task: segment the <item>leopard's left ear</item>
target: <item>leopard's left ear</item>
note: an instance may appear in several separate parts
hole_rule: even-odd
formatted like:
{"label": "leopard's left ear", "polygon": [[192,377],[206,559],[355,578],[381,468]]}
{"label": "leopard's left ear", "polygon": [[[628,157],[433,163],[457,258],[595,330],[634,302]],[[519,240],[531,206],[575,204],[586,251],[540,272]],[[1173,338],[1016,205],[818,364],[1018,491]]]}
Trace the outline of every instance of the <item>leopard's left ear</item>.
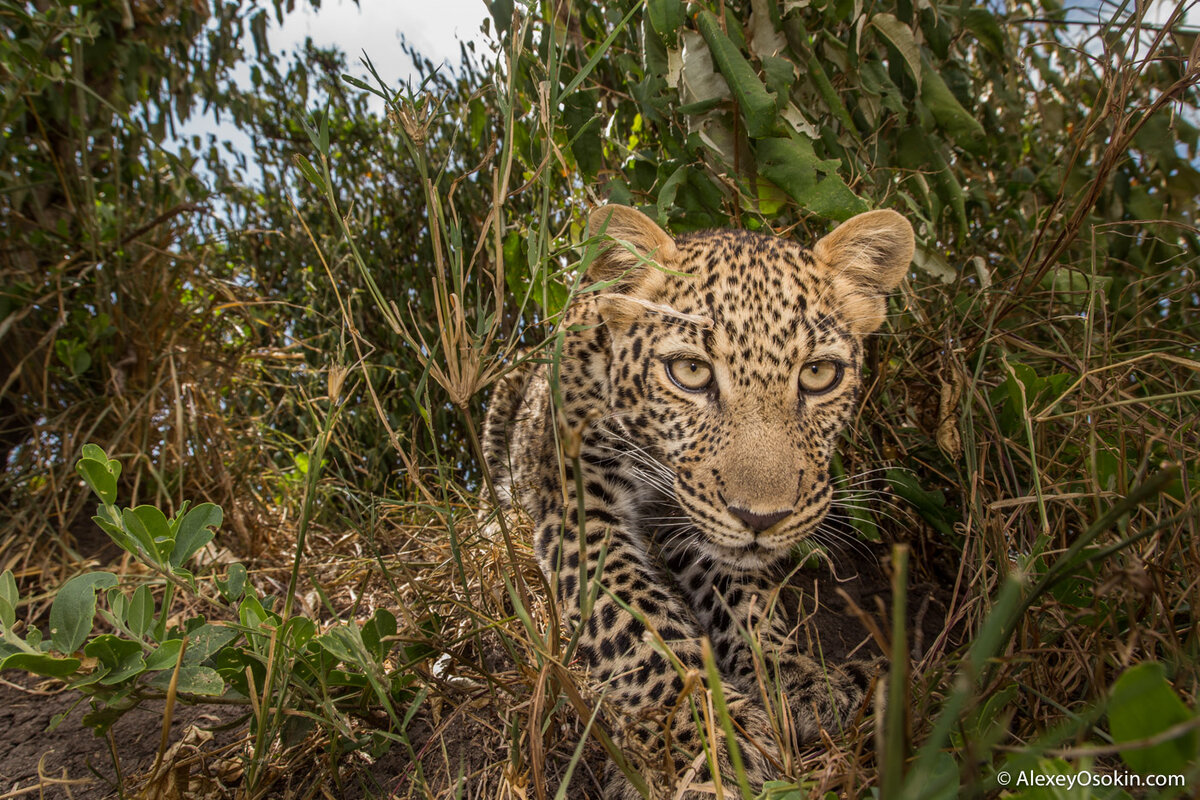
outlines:
{"label": "leopard's left ear", "polygon": [[876,210],[857,215],[841,224],[832,232],[818,241],[813,250],[815,258],[829,267],[835,277],[843,277],[870,291],[885,294],[895,288],[905,276],[914,256],[915,244],[912,226],[903,216],[892,210]]}

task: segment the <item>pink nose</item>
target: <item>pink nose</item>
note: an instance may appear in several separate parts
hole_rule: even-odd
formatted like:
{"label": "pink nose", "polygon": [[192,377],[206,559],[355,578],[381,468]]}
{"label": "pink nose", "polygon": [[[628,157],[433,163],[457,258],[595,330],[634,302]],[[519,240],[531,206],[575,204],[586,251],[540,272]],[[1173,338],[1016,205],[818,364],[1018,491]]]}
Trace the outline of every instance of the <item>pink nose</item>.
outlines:
{"label": "pink nose", "polygon": [[750,529],[756,532],[762,532],[791,514],[791,509],[787,509],[763,514],[757,513],[731,505],[728,505],[729,512],[746,524]]}

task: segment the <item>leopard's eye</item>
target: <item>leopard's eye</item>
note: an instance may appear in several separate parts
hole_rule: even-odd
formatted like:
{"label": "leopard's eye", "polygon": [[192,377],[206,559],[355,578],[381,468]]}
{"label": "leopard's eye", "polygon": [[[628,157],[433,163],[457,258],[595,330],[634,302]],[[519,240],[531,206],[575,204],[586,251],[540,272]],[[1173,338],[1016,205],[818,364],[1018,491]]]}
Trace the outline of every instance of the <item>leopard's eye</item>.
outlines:
{"label": "leopard's eye", "polygon": [[712,383],[713,375],[711,366],[701,360],[686,358],[682,358],[667,362],[667,372],[674,383],[682,389],[691,392],[698,392],[706,390]]}
{"label": "leopard's eye", "polygon": [[808,362],[801,368],[800,377],[800,388],[802,392],[809,394],[822,394],[831,390],[841,381],[843,374],[843,366],[839,362],[827,360]]}

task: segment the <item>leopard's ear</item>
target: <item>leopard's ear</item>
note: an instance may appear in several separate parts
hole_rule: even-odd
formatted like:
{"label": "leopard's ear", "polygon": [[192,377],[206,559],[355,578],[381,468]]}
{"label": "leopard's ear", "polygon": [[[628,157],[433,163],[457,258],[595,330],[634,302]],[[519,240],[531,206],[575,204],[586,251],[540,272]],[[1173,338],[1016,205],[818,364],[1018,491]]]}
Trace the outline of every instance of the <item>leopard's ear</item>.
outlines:
{"label": "leopard's ear", "polygon": [[588,281],[616,281],[616,288],[626,289],[639,283],[646,270],[653,269],[649,261],[666,266],[677,258],[675,240],[647,216],[633,208],[619,205],[605,205],[592,212],[588,220],[588,237],[602,235],[613,243],[603,245],[603,249],[587,269]]}
{"label": "leopard's ear", "polygon": [[884,294],[895,288],[905,276],[914,256],[915,244],[912,226],[903,216],[892,210],[876,210],[857,215],[841,224],[832,232],[818,241],[813,251],[814,257],[831,269],[833,276],[848,279],[871,293]]}

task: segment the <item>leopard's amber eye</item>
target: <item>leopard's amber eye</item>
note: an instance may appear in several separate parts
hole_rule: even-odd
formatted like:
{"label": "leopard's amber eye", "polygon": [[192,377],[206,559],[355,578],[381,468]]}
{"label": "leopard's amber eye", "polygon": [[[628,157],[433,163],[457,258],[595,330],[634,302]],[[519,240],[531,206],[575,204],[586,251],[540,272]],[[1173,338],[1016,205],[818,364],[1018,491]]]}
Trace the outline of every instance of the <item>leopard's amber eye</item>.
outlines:
{"label": "leopard's amber eye", "polygon": [[835,361],[821,360],[807,363],[801,368],[800,377],[800,387],[802,392],[809,394],[821,394],[832,390],[841,380],[843,373],[843,366]]}
{"label": "leopard's amber eye", "polygon": [[683,358],[671,361],[667,363],[668,374],[674,383],[682,389],[692,392],[698,392],[706,390],[711,384],[713,379],[713,373],[710,365],[697,359]]}

